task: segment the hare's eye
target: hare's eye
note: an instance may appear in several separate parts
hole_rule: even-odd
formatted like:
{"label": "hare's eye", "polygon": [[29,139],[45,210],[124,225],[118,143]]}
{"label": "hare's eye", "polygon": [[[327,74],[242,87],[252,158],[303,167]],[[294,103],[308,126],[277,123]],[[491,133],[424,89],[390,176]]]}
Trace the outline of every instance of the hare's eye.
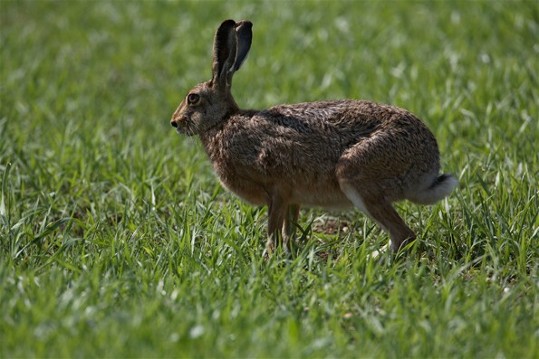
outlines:
{"label": "hare's eye", "polygon": [[187,98],[188,102],[190,105],[194,105],[198,103],[200,100],[200,95],[195,93],[190,93]]}

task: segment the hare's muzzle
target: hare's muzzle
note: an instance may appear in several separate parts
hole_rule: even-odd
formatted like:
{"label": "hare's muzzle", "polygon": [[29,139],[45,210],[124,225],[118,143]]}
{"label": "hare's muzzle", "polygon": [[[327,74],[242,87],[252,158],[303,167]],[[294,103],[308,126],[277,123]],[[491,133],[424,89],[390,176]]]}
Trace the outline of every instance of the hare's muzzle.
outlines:
{"label": "hare's muzzle", "polygon": [[176,116],[172,118],[170,122],[171,126],[175,128],[177,133],[186,135],[191,136],[195,134],[192,127],[191,128],[190,124],[184,116]]}
{"label": "hare's muzzle", "polygon": [[185,120],[182,116],[174,116],[171,120],[170,122],[171,126],[178,129]]}

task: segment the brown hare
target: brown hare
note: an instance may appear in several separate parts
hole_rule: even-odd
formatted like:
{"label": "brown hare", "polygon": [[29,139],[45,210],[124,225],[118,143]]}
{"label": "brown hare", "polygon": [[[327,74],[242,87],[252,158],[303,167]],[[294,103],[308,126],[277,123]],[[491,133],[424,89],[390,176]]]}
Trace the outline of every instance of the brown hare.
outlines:
{"label": "brown hare", "polygon": [[459,182],[450,174],[440,174],[439,152],[436,140],[425,124],[408,111],[396,107],[359,100],[340,100],[278,105],[265,110],[244,110],[239,108],[231,93],[232,78],[245,59],[250,49],[252,38],[252,22],[227,20],[220,25],[215,35],[213,53],[212,79],[193,87],[172,116],[171,124],[181,134],[198,135],[223,186],[250,203],[269,206],[267,253],[271,253],[281,238],[284,250],[293,236],[301,206],[340,208],[355,206],[379,224],[390,235],[392,251],[397,251],[405,244],[415,239],[415,235],[392,206],[392,202],[406,199],[419,204],[431,204],[447,196]]}

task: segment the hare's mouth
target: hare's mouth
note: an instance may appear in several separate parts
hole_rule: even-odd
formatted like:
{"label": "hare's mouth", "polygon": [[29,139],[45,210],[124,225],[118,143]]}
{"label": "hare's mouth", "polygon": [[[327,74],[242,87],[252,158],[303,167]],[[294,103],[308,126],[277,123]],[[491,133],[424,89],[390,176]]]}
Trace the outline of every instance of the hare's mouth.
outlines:
{"label": "hare's mouth", "polygon": [[193,136],[197,133],[189,126],[179,126],[176,128],[176,132],[181,135],[192,136]]}
{"label": "hare's mouth", "polygon": [[180,117],[175,114],[171,120],[170,122],[171,126],[175,128],[177,133],[183,135],[191,136],[197,133],[197,131],[195,131],[196,127],[185,117]]}

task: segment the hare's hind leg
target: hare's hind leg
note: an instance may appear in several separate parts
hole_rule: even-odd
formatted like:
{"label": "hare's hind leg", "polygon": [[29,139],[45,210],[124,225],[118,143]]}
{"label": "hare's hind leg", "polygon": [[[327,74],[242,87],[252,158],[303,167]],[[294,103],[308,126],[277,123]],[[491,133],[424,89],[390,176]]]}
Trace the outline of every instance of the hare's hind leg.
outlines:
{"label": "hare's hind leg", "polygon": [[415,239],[415,234],[404,222],[392,205],[392,200],[403,199],[402,186],[402,177],[413,164],[409,158],[403,158],[396,160],[388,154],[388,149],[396,146],[394,139],[382,134],[365,139],[346,151],[339,160],[336,167],[336,174],[341,190],[350,201],[374,220],[391,236],[391,249],[396,252],[405,244]]}
{"label": "hare's hind leg", "polygon": [[403,245],[415,239],[415,233],[407,226],[388,200],[381,194],[372,193],[371,191],[365,190],[361,183],[352,183],[345,180],[340,180],[341,190],[354,205],[378,223],[385,231],[389,233],[391,240],[391,249],[395,252],[399,250]]}

